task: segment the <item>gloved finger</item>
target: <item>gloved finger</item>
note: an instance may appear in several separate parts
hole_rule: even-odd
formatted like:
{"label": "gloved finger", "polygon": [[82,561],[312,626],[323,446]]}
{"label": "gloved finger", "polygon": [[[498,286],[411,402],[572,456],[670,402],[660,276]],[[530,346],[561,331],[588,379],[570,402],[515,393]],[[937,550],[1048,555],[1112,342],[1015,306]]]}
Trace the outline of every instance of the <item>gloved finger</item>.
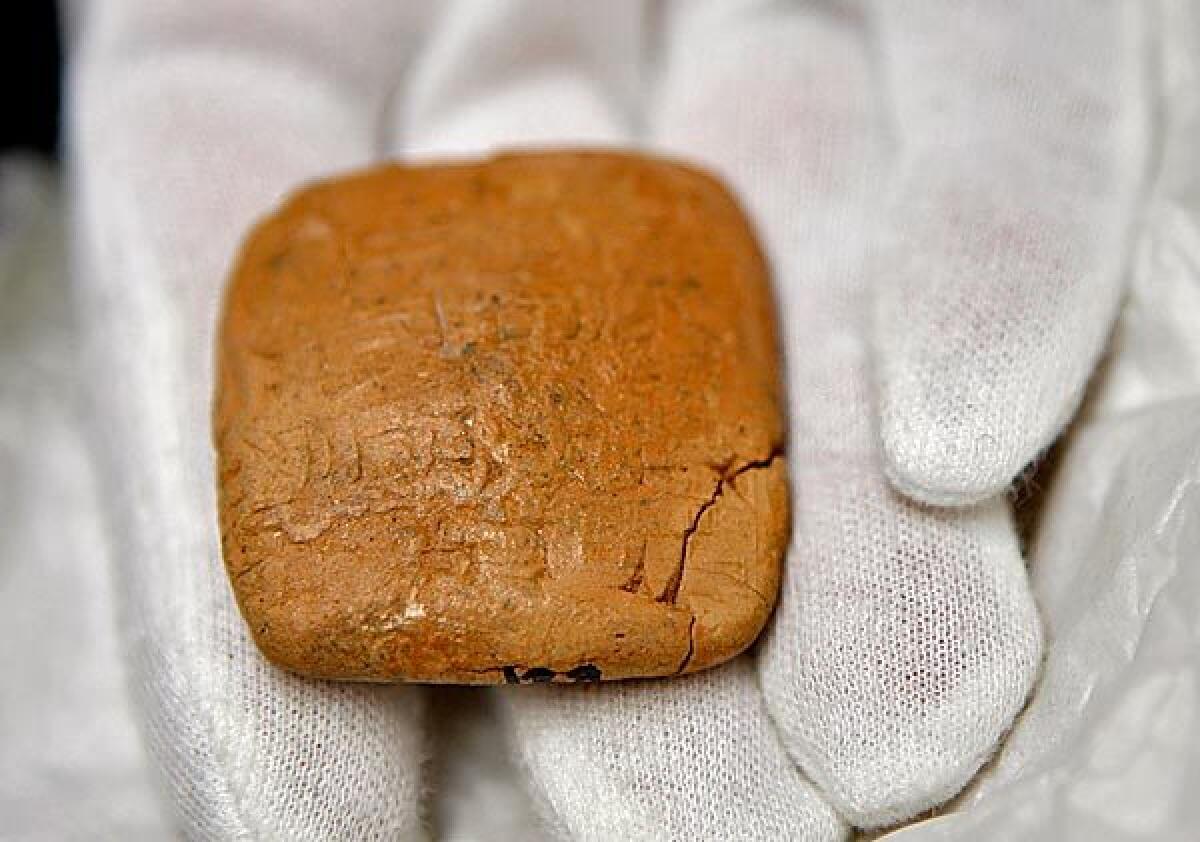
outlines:
{"label": "gloved finger", "polygon": [[70,144],[77,244],[76,284],[90,343],[85,370],[95,396],[97,434],[113,518],[114,567],[130,683],[183,835],[199,839],[311,839],[410,838],[419,834],[420,692],[321,683],[295,678],[267,665],[249,640],[224,574],[216,533],[209,414],[212,385],[212,340],[219,293],[241,231],[297,182],[372,158],[375,121],[417,28],[410,15],[368,0],[339,4],[337,12],[315,4],[127,0],[80,7],[71,73]]}
{"label": "gloved finger", "polygon": [[883,447],[887,472],[897,488],[923,502],[965,504],[1000,493],[1059,434],[1075,410],[1116,315],[1146,148],[1142,7],[1117,1],[1051,3],[1023,0],[1012,3],[878,3],[878,24],[897,131],[904,147],[883,245],[872,275],[879,295],[874,327]]}
{"label": "gloved finger", "polygon": [[794,756],[847,818],[857,826],[874,827],[903,821],[952,797],[974,776],[1024,703],[1038,670],[1041,648],[1040,625],[1006,507],[1001,500],[958,512],[922,509],[884,485],[878,466],[834,459],[830,463],[798,466],[795,480],[806,500],[796,517],[793,565],[785,579],[781,608],[759,664],[766,699]]}
{"label": "gloved finger", "polygon": [[644,12],[642,0],[624,0],[591,8],[576,8],[571,4],[538,4],[516,0],[481,4],[461,1],[448,4],[404,91],[402,106],[394,110],[390,134],[392,151],[412,158],[482,152],[500,144],[510,147],[583,144],[621,144],[629,141],[640,105]]}
{"label": "gloved finger", "polygon": [[971,778],[1022,703],[1034,678],[1040,646],[1039,626],[1010,524],[1001,506],[938,514],[914,505],[889,489],[878,456],[864,333],[868,291],[864,266],[877,197],[888,171],[887,137],[862,16],[856,8],[680,3],[669,31],[657,138],[725,173],[756,219],[774,268],[788,372],[791,425],[788,460],[794,487],[793,542],[776,617],[758,659],[765,700],[788,750],[844,817],[861,826],[877,826],[906,818],[947,798]]}
{"label": "gloved finger", "polygon": [[518,750],[534,783],[538,804],[563,838],[585,840],[791,839],[796,840],[834,840],[846,834],[841,820],[797,770],[779,742],[765,711],[749,657],[742,657],[722,667],[669,681],[635,682],[596,686],[511,688],[505,695]]}
{"label": "gloved finger", "polygon": [[[528,774],[546,824],[553,833],[577,839],[721,839],[754,836],[824,839],[840,836],[839,822],[788,764],[770,728],[751,670],[743,664],[695,679],[599,686],[583,692],[569,688],[507,688],[497,693],[519,761]],[[414,77],[414,89],[397,134],[409,154],[438,155],[544,142],[630,143],[637,127],[646,15],[641,3],[548,5],[529,2],[491,3],[483,13],[477,3],[451,6]]]}

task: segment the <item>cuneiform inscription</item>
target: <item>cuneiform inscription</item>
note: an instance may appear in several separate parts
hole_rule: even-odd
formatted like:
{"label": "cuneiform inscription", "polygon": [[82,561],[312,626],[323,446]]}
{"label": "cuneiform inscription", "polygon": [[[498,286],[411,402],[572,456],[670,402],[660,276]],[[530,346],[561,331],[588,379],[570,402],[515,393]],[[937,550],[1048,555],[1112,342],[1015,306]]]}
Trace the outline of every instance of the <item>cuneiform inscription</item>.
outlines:
{"label": "cuneiform inscription", "polygon": [[386,512],[420,500],[439,499],[452,506],[485,500],[497,488],[504,472],[472,430],[473,418],[407,416],[367,411],[329,423],[312,422],[272,434],[240,434],[229,449],[238,456],[239,507],[244,516],[267,512],[293,542],[310,541],[322,534],[335,520],[376,512]]}

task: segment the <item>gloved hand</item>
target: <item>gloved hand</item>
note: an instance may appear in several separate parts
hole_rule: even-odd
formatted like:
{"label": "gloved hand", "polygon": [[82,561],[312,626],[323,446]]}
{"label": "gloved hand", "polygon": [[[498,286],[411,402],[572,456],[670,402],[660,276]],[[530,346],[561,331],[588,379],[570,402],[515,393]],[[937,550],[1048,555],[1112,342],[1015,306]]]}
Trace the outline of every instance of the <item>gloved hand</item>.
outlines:
{"label": "gloved hand", "polygon": [[[795,529],[779,610],[758,655],[687,679],[582,688],[522,688],[496,693],[517,756],[549,828],[576,839],[839,839],[848,828],[901,822],[957,793],[985,761],[1026,700],[1040,665],[1042,632],[1003,493],[1017,473],[1054,440],[1076,409],[1116,313],[1148,156],[1143,10],[1116,2],[830,5],[694,2],[648,7],[638,4],[451,3],[439,10],[361,0],[328,4],[116,0],[77,8],[70,117],[78,284],[91,332],[91,362],[115,526],[115,566],[126,651],[147,737],[187,831],[198,838],[343,839],[418,835],[423,689],[336,685],[296,679],[265,664],[248,639],[224,577],[216,535],[208,422],[213,325],[226,268],[246,225],[298,182],[390,155],[425,157],[532,144],[636,144],[699,161],[726,176],[755,220],[773,264],[788,366]],[[1048,709],[1037,694],[1025,719],[1062,716],[1057,705],[1079,681],[1069,646],[1062,662],[1051,648],[1046,683],[1062,690]],[[1018,733],[996,770],[1010,784],[1045,746]],[[981,788],[973,804],[1004,804],[1001,785]],[[1077,633],[1094,644],[1103,626]]]}

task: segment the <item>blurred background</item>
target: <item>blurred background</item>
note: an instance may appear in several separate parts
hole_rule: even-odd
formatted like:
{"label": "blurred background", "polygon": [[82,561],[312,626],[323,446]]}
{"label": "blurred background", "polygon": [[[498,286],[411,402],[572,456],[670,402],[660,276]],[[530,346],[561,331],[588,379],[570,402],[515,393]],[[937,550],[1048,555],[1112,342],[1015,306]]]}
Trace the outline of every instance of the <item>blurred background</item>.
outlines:
{"label": "blurred background", "polygon": [[152,792],[127,697],[105,593],[109,589],[98,501],[81,432],[79,392],[73,361],[78,349],[66,278],[67,261],[59,174],[62,53],[54,2],[35,0],[12,13],[1,30],[5,62],[3,110],[0,114],[0,690],[0,839],[36,842],[84,839],[160,840],[174,837]]}
{"label": "blurred background", "polygon": [[48,158],[56,155],[59,126],[60,72],[61,53],[55,3],[45,0],[24,4],[19,23],[13,20],[6,23],[2,35],[8,71],[3,77],[5,111],[0,126],[0,147],[5,155],[24,152]]}

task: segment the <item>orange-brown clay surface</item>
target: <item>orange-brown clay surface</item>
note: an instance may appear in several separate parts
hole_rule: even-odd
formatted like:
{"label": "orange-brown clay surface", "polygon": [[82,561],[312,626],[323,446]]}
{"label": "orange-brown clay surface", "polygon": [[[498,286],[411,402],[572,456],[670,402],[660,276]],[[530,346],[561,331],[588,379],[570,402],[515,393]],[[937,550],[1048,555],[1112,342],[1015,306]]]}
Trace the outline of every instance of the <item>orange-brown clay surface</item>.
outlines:
{"label": "orange-brown clay surface", "polygon": [[381,167],[304,188],[251,232],[230,280],[220,333],[214,421],[224,559],[243,613],[262,652],[283,667],[311,676],[378,681],[486,683],[668,675],[699,670],[734,656],[755,640],[774,603],[789,522],[773,316],[763,260],[741,211],[718,182],[693,168],[633,154],[543,153],[501,156],[478,164]]}

